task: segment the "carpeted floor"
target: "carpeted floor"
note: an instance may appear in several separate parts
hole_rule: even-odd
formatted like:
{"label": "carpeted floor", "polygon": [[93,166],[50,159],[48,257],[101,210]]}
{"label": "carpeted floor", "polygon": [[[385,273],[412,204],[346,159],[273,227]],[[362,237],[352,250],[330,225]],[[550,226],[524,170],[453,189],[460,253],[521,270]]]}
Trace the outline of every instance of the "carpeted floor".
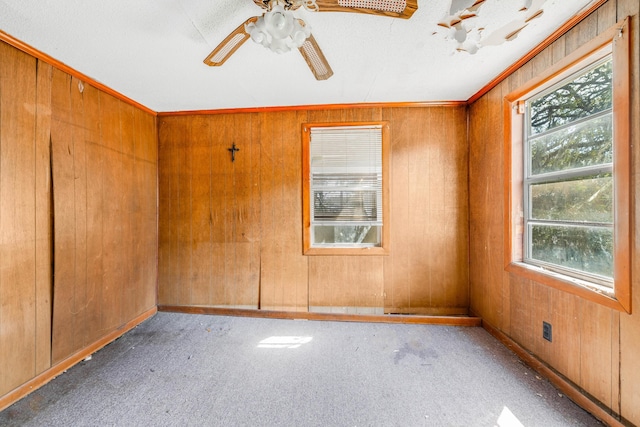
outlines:
{"label": "carpeted floor", "polygon": [[0,425],[5,426],[518,426],[595,426],[600,424],[525,365],[519,359],[481,328],[368,323],[322,322],[160,313],[40,389],[0,413]]}

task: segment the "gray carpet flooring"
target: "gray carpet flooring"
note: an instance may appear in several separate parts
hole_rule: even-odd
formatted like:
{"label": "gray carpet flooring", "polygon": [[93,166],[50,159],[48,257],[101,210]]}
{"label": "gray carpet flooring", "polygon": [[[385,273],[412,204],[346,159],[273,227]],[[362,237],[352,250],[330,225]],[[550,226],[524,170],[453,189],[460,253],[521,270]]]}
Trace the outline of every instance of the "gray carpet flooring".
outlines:
{"label": "gray carpet flooring", "polygon": [[152,318],[43,387],[0,413],[0,425],[5,426],[500,426],[594,426],[600,424],[522,362],[512,353],[481,328],[371,323],[328,322],[159,313]]}

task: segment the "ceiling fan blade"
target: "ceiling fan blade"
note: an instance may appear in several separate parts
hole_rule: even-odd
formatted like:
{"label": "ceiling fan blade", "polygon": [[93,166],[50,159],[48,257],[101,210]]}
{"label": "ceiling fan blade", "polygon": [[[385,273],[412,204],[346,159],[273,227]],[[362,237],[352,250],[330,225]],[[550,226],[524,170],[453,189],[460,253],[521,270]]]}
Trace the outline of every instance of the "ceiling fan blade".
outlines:
{"label": "ceiling fan blade", "polygon": [[400,0],[396,1],[382,0],[316,0],[319,12],[350,12],[372,14],[400,18],[409,19],[418,8],[418,0]]}
{"label": "ceiling fan blade", "polygon": [[299,49],[300,52],[317,80],[325,80],[329,78],[333,75],[333,72],[313,35],[310,35]]}
{"label": "ceiling fan blade", "polygon": [[231,33],[207,56],[203,62],[210,66],[220,66],[250,37],[245,28],[246,25],[252,22],[256,22],[259,17],[253,17],[248,19]]}

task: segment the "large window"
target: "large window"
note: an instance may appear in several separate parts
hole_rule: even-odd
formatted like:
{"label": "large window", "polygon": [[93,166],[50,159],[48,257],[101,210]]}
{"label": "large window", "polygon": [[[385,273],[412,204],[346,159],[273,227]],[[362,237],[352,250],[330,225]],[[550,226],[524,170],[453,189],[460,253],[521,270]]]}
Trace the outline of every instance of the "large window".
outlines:
{"label": "large window", "polygon": [[613,191],[612,58],[608,56],[547,90],[528,99],[525,104],[524,197],[524,227],[525,261],[572,276],[581,277],[609,288],[613,287]]}
{"label": "large window", "polygon": [[512,162],[508,164],[510,190],[508,242],[510,249],[507,269],[553,286],[576,293],[619,309],[630,310],[629,198],[629,100],[628,27],[622,22],[568,58],[548,73],[538,77],[506,98],[507,119],[510,124],[507,146]]}
{"label": "large window", "polygon": [[386,170],[386,123],[360,123],[349,125],[312,124],[304,126],[304,171],[305,253],[378,253],[384,250],[385,236]]}

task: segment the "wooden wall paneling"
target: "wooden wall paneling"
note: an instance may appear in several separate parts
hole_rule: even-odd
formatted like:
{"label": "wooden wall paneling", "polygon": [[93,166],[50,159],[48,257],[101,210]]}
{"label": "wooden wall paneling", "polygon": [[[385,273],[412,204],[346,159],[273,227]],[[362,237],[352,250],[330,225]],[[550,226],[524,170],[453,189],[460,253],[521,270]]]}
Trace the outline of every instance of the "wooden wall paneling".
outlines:
{"label": "wooden wall paneling", "polygon": [[631,77],[631,109],[632,113],[631,130],[633,148],[632,155],[632,166],[631,189],[634,195],[634,208],[632,215],[634,237],[632,241],[633,261],[632,269],[633,285],[633,300],[632,305],[633,315],[629,316],[625,315],[620,315],[620,371],[619,378],[621,393],[620,407],[622,416],[633,424],[640,425],[640,406],[637,401],[640,394],[640,363],[638,359],[640,352],[640,281],[640,265],[638,251],[640,247],[640,212],[637,201],[640,194],[640,60],[640,4],[633,0],[618,0],[616,9],[618,21],[631,15],[631,43],[632,47],[631,64],[632,68]]}
{"label": "wooden wall paneling", "polygon": [[[38,374],[49,375],[51,367],[101,340],[135,317],[141,304],[137,292],[142,287],[153,290],[154,282],[140,283],[128,269],[138,258],[155,257],[155,244],[145,253],[134,253],[131,242],[122,242],[141,221],[136,218],[137,206],[133,187],[136,182],[134,152],[126,152],[127,159],[123,160],[122,137],[131,148],[136,137],[132,117],[136,114],[133,107],[122,107],[117,101],[65,73],[0,42],[0,270],[0,396],[38,380]],[[147,143],[156,146],[155,118],[147,114]],[[155,178],[152,178],[150,203],[153,213],[150,222],[155,223]],[[122,318],[123,300],[132,302],[123,309],[126,320]],[[148,307],[156,305],[154,293]],[[150,170],[155,175],[155,159]],[[125,274],[118,274],[124,264]]]}
{"label": "wooden wall paneling", "polygon": [[138,116],[140,121],[142,138],[141,143],[144,147],[141,163],[144,170],[144,188],[142,192],[143,204],[143,218],[141,227],[144,238],[144,255],[136,260],[144,266],[143,280],[144,290],[141,299],[143,308],[152,308],[156,306],[157,302],[158,258],[158,199],[159,195],[158,188],[158,139],[156,117],[138,109]]}
{"label": "wooden wall paneling", "polygon": [[120,130],[120,116],[119,101],[114,97],[101,93],[100,96],[102,132],[101,144],[103,148],[103,202],[103,251],[102,326],[103,330],[112,330],[121,324],[123,300],[123,289],[125,277],[122,267],[120,250],[122,245],[124,231],[122,217],[125,207],[123,198],[125,185],[122,181],[123,177],[122,146]]}
{"label": "wooden wall paneling", "polygon": [[34,337],[36,333],[35,292],[36,288],[35,253],[36,246],[35,199],[35,132],[36,124],[35,109],[23,106],[33,106],[36,100],[36,60],[0,42],[0,201],[0,288],[0,376],[0,395],[8,392],[34,375],[35,357],[36,350]]}
{"label": "wooden wall paneling", "polygon": [[158,235],[158,287],[157,291],[158,304],[170,304],[174,301],[171,297],[172,284],[172,270],[171,243],[173,239],[172,226],[172,193],[173,183],[171,162],[173,158],[173,149],[172,142],[168,135],[171,131],[175,118],[166,117],[158,121]]}
{"label": "wooden wall paneling", "polygon": [[580,384],[583,389],[610,408],[612,400],[611,392],[612,388],[612,381],[617,381],[612,378],[612,327],[612,314],[610,309],[586,300],[581,300],[581,306],[582,314],[580,355],[581,379]]}
{"label": "wooden wall paneling", "polygon": [[86,342],[94,342],[103,336],[103,312],[102,314],[104,281],[103,250],[103,217],[106,203],[103,198],[104,190],[103,186],[104,150],[101,144],[101,125],[100,92],[92,86],[86,85],[83,93],[84,101],[84,138],[86,146],[86,163],[87,183],[91,185],[86,198],[87,214],[87,221],[86,225],[87,237],[86,259],[87,263],[87,285],[86,289],[87,303],[86,313],[87,331]]}
{"label": "wooden wall paneling", "polygon": [[[401,109],[385,110],[384,118],[391,121],[391,193],[392,249],[390,255],[384,260],[385,291],[387,298],[385,311],[392,312],[435,314],[458,314],[467,312],[468,284],[468,239],[468,216],[460,211],[467,208],[467,179],[466,114],[464,109],[432,107],[421,109]],[[457,279],[460,275],[464,277],[461,282]]]}
{"label": "wooden wall paneling", "polygon": [[542,285],[535,282],[531,282],[532,286],[531,314],[532,342],[530,345],[531,350],[543,360],[548,361],[551,350],[552,343],[544,339],[542,335],[543,322],[550,322],[551,313],[550,310],[550,291],[548,286]]}
{"label": "wooden wall paneling", "polygon": [[83,87],[80,81],[72,77],[70,81],[71,109],[72,118],[71,133],[73,144],[72,182],[73,188],[73,195],[72,199],[75,225],[74,276],[74,298],[72,317],[74,336],[74,352],[87,345],[86,337],[87,327],[86,319],[87,295],[87,187],[86,148],[84,130],[85,121],[84,116],[84,110]]}
{"label": "wooden wall paneling", "polygon": [[[362,262],[354,263],[350,257],[323,257],[322,261],[327,268],[331,273],[325,277],[322,268],[318,273],[324,277],[310,277],[309,282],[310,289],[321,287],[325,289],[326,294],[330,299],[332,308],[330,312],[336,312],[359,313],[354,307],[362,307],[359,301],[359,296],[361,285],[362,275],[366,274],[366,270],[362,268]],[[310,299],[310,306],[324,306],[311,299]],[[311,258],[310,262],[314,262],[315,258]]]}
{"label": "wooden wall paneling", "polygon": [[380,314],[383,309],[383,271],[380,267],[381,261],[378,256],[365,256],[357,258],[359,262],[354,264],[351,256],[344,257],[314,256],[309,259],[309,305],[311,311],[325,311],[333,313],[364,314]]}
{"label": "wooden wall paneling", "polygon": [[430,224],[429,233],[425,238],[428,243],[429,271],[430,286],[428,308],[442,310],[442,314],[466,314],[468,310],[468,205],[467,162],[466,113],[464,108],[440,107],[433,107],[430,114],[429,145],[434,148],[429,150],[429,177],[428,200]]}
{"label": "wooden wall paneling", "polygon": [[[617,1],[608,1],[596,10],[597,18],[597,35],[603,32],[615,24],[618,20],[616,15],[617,9]],[[625,14],[620,16],[620,20],[624,18],[629,15]]]}
{"label": "wooden wall paneling", "polygon": [[[506,253],[509,249],[504,246],[504,229],[500,223],[501,236],[503,240],[502,243],[495,242],[502,260],[496,262],[496,266],[499,264],[502,272],[499,276],[501,284],[501,300],[496,302],[501,305],[499,322],[499,326],[504,332],[509,332],[511,327],[511,308],[510,303],[511,287],[509,277],[509,273],[504,269],[505,263]],[[503,96],[509,92],[509,81],[503,81],[497,87],[501,94]],[[510,162],[513,160],[505,157],[504,145],[500,151],[503,171],[507,161]],[[503,176],[501,180],[502,184],[502,203],[504,203],[508,195]],[[501,126],[499,134],[503,142],[505,129]],[[502,221],[507,220],[504,216],[504,210],[502,210]],[[504,115],[504,103],[500,112]]]}
{"label": "wooden wall paneling", "polygon": [[[497,127],[494,116],[500,114],[502,85],[499,85],[472,106],[470,112],[474,124],[470,131],[469,197],[471,214],[470,219],[470,263],[473,273],[470,275],[472,310],[481,315],[491,324],[499,324],[503,307],[492,307],[492,303],[500,296],[499,287],[502,280],[503,262],[501,249],[503,244],[497,237],[502,236],[502,230],[496,229],[496,224],[502,219],[501,206],[502,201],[501,178],[502,170],[495,165],[501,165],[502,145],[498,136],[502,134],[502,129]],[[498,292],[497,296],[491,295],[491,290]]]}
{"label": "wooden wall paneling", "polygon": [[[457,265],[453,264],[454,259],[450,251],[452,247],[451,242],[465,237],[457,235],[455,228],[457,209],[448,210],[446,206],[448,199],[456,199],[461,191],[460,185],[455,180],[456,174],[455,170],[456,164],[455,157],[458,144],[464,145],[464,141],[453,141],[447,138],[447,128],[454,125],[454,117],[447,114],[448,107],[434,107],[430,115],[429,142],[433,149],[428,150],[429,165],[427,173],[429,177],[428,200],[430,223],[428,227],[430,231],[425,236],[428,243],[429,275],[429,300],[422,305],[417,301],[420,306],[439,308],[448,307],[455,308],[455,301],[446,299],[450,289],[458,287],[455,278]],[[467,313],[467,307],[463,307],[461,314]],[[416,180],[421,179],[417,175]]]}
{"label": "wooden wall paneling", "polygon": [[620,331],[620,318],[622,313],[616,310],[611,310],[611,341],[610,345],[611,357],[611,401],[610,406],[615,414],[621,414],[621,404],[620,393],[621,391],[620,378],[621,368],[620,370],[621,354]]}
{"label": "wooden wall paneling", "polygon": [[251,113],[250,139],[246,141],[247,147],[249,150],[249,167],[248,188],[247,193],[250,201],[247,224],[248,226],[244,239],[250,246],[250,269],[251,273],[250,278],[251,284],[250,289],[251,304],[258,309],[260,308],[260,297],[262,236],[261,217],[261,191],[260,187],[261,175],[261,145],[260,141],[261,133],[261,115],[256,113]]}
{"label": "wooden wall paneling", "polygon": [[552,325],[552,344],[549,349],[547,357],[547,362],[559,372],[570,380],[577,384],[580,382],[580,358],[581,338],[580,331],[582,320],[581,299],[574,295],[560,291],[554,288],[549,288],[549,317],[547,321]]}
{"label": "wooden wall paneling", "polygon": [[311,256],[309,260],[309,311],[327,311],[333,313],[357,313],[357,289],[359,282],[355,269],[350,262],[348,257],[339,256],[335,257],[323,256]]}
{"label": "wooden wall paneling", "polygon": [[197,305],[206,305],[210,303],[211,279],[211,259],[212,255],[211,236],[211,145],[211,131],[207,117],[201,116],[191,116],[190,135],[193,155],[190,169],[191,175],[191,219],[192,223],[190,243],[191,253],[191,270],[189,280],[184,284],[191,287],[190,304]]}
{"label": "wooden wall paneling", "polygon": [[175,144],[176,149],[175,153],[177,178],[175,199],[176,219],[172,226],[176,228],[177,238],[177,245],[174,252],[176,273],[175,292],[176,303],[180,305],[189,305],[191,286],[190,280],[191,264],[191,190],[192,144],[189,137],[191,133],[191,121],[186,119],[183,128],[184,132],[176,135]]}
{"label": "wooden wall paneling", "polygon": [[163,230],[168,233],[169,269],[168,295],[173,304],[184,304],[188,303],[187,294],[189,284],[184,272],[188,270],[188,265],[189,259],[185,257],[184,243],[190,234],[184,229],[189,227],[189,214],[188,210],[189,200],[184,198],[189,198],[188,186],[189,181],[185,184],[184,180],[188,177],[189,164],[186,163],[186,137],[189,133],[189,122],[183,119],[173,121],[166,137],[169,141],[171,159],[168,163],[168,169],[164,172],[169,174],[170,184],[169,192],[171,212],[166,216],[171,220]]}
{"label": "wooden wall paneling", "polygon": [[235,162],[231,162],[231,155],[227,148],[231,148],[234,142],[237,146],[240,141],[236,140],[235,120],[233,115],[225,115],[225,120],[222,129],[218,130],[219,137],[216,142],[216,150],[222,161],[220,170],[222,182],[224,183],[221,202],[224,210],[225,221],[222,225],[223,229],[224,267],[225,276],[222,284],[223,294],[222,305],[228,305],[235,306],[238,299],[237,267],[236,262],[236,223],[237,202],[235,193],[237,189],[235,186]]}
{"label": "wooden wall paneling", "polygon": [[51,122],[51,101],[52,67],[41,61],[37,61],[36,127],[35,154],[35,198],[36,246],[35,250],[36,274],[35,304],[36,318],[36,351],[35,374],[39,374],[51,366],[51,347],[52,279],[52,226],[51,211],[52,207],[51,180],[50,136]]}
{"label": "wooden wall paneling", "polygon": [[533,285],[530,280],[510,274],[511,291],[510,296],[511,337],[518,343],[526,348],[531,348],[533,341],[533,334],[534,328],[532,316]]}
{"label": "wooden wall paneling", "polygon": [[550,47],[541,52],[529,61],[530,66],[533,74],[535,76],[545,71],[553,62],[553,51]]}
{"label": "wooden wall paneling", "polygon": [[74,169],[75,147],[73,124],[74,120],[71,97],[72,91],[70,76],[54,68],[52,84],[52,125],[51,129],[54,208],[54,263],[52,344],[52,362],[58,362],[73,352],[76,348],[77,318],[73,315],[76,311],[75,299],[76,295],[76,239]]}
{"label": "wooden wall paneling", "polygon": [[[548,51],[550,52],[550,64],[553,65],[563,59],[565,55],[565,46],[564,39],[560,38],[548,47]],[[515,87],[509,89],[509,93],[517,88]]]}
{"label": "wooden wall paneling", "polygon": [[410,229],[404,225],[410,223],[410,215],[408,203],[409,197],[409,173],[410,143],[407,135],[413,124],[412,117],[407,116],[405,109],[385,109],[383,118],[394,124],[390,128],[390,177],[391,181],[390,194],[392,235],[389,255],[384,258],[384,313],[395,313],[401,311],[403,307],[411,307],[409,271],[409,261],[410,249],[407,243],[410,238]]}
{"label": "wooden wall paneling", "polygon": [[[256,125],[252,123],[252,115],[230,115],[224,114],[207,117],[211,138],[210,173],[210,213],[211,269],[210,304],[249,308],[258,306],[259,254],[259,226],[256,222],[256,211],[259,202],[255,197],[260,193],[254,188],[258,183],[258,171],[253,170],[259,160],[259,150],[255,149],[253,139],[257,131]],[[168,226],[188,227],[190,219],[185,216]],[[190,170],[186,168],[178,181],[184,186],[185,181],[190,183]],[[231,162],[231,154],[228,150],[234,144],[241,150],[235,154],[235,161]],[[185,146],[189,163],[193,162],[194,150]],[[189,209],[193,209],[193,200],[189,199],[191,204]]]}
{"label": "wooden wall paneling", "polygon": [[[235,173],[242,174],[246,163],[246,153],[243,152],[245,159],[243,166],[238,166],[240,155],[236,152],[236,162],[231,162],[231,153],[227,150],[234,144],[244,146],[244,141],[240,141],[238,137],[242,133],[235,128],[236,123],[233,115],[225,115],[223,128],[218,130],[218,138],[216,142],[216,151],[221,160],[219,173],[224,186],[220,195],[225,219],[223,224],[221,224],[223,232],[224,268],[225,275],[222,284],[223,291],[221,305],[239,307],[241,284],[239,283],[240,267],[236,262],[238,250],[237,235],[239,223],[239,205],[237,195],[238,191],[242,192],[242,188],[237,187]],[[242,267],[246,267],[247,263],[244,263]]]}
{"label": "wooden wall paneling", "polygon": [[[159,264],[158,259],[158,248],[159,244],[158,239],[158,196],[157,163],[145,163],[145,174],[146,178],[145,182],[148,193],[146,207],[147,207],[145,223],[145,236],[147,236],[144,262],[145,268],[145,291],[143,299],[145,307],[156,307],[158,298],[158,268]],[[157,137],[152,140],[157,141]]]}
{"label": "wooden wall paneling", "polygon": [[[129,146],[125,148],[130,158],[132,175],[129,187],[129,214],[131,235],[130,248],[131,257],[130,270],[131,292],[134,296],[135,304],[131,308],[134,317],[156,305],[157,259],[157,236],[158,232],[157,221],[157,149],[158,141],[155,116],[131,106],[131,132],[127,135],[123,128],[123,140]],[[132,319],[128,317],[124,320]]]}
{"label": "wooden wall paneling", "polygon": [[483,119],[488,121],[487,149],[487,154],[490,160],[488,172],[490,177],[486,182],[484,203],[487,210],[487,224],[489,232],[485,235],[487,247],[488,277],[487,289],[488,293],[485,297],[492,308],[483,314],[491,324],[502,324],[504,307],[501,303],[502,301],[504,269],[504,231],[503,227],[504,203],[504,179],[503,175],[504,167],[504,130],[502,122],[503,114],[503,95],[504,84],[500,84],[487,94],[488,100],[487,116]]}
{"label": "wooden wall paneling", "polygon": [[332,295],[331,291],[327,286],[323,286],[323,283],[318,283],[319,281],[324,279],[332,274],[332,265],[327,263],[326,257],[310,257],[309,262],[309,286],[308,284],[309,292],[309,311],[315,311],[324,310],[333,304]]}
{"label": "wooden wall paneling", "polygon": [[447,238],[445,245],[445,251],[448,261],[446,275],[449,285],[443,290],[444,300],[447,306],[462,308],[468,313],[469,301],[469,209],[468,158],[469,148],[467,130],[467,107],[445,109],[445,140],[449,148],[447,151],[449,160],[445,165],[444,175],[445,179],[444,191],[447,196],[444,201],[445,215],[445,230]]}
{"label": "wooden wall paneling", "polygon": [[282,237],[285,233],[281,228],[283,224],[283,216],[281,210],[283,206],[283,174],[282,132],[281,127],[285,119],[281,113],[262,113],[260,121],[260,182],[261,196],[260,201],[262,238],[260,282],[260,295],[259,308],[269,310],[279,310],[285,298],[284,293],[285,286],[282,275],[283,249]]}
{"label": "wooden wall paneling", "polygon": [[228,119],[228,115],[215,115],[210,117],[210,125],[212,142],[211,169],[212,173],[211,182],[211,200],[210,204],[212,212],[212,276],[211,305],[224,305],[227,301],[225,297],[225,285],[227,281],[227,269],[229,265],[226,259],[226,230],[231,222],[226,204],[227,180],[231,164],[230,159],[230,154],[227,150],[230,146],[229,139],[225,134],[227,128],[231,126]]}
{"label": "wooden wall paneling", "polygon": [[122,224],[122,238],[119,251],[120,265],[122,272],[122,319],[131,319],[137,314],[139,285],[136,280],[134,271],[137,267],[134,260],[134,246],[139,240],[137,233],[138,229],[136,225],[136,205],[139,201],[135,187],[137,180],[136,162],[134,158],[136,133],[135,124],[135,107],[123,102],[119,102],[120,126],[120,135],[122,151],[121,162],[122,174],[119,185],[122,195],[122,211],[120,217]]}
{"label": "wooden wall paneling", "polygon": [[440,154],[442,136],[439,125],[442,120],[441,108],[435,108],[427,110],[406,111],[408,115],[414,115],[410,129],[411,135],[406,135],[409,139],[410,152],[408,162],[408,198],[404,203],[408,204],[409,221],[399,226],[408,228],[408,240],[400,243],[409,245],[409,274],[410,310],[418,310],[431,307],[432,292],[444,279],[441,271],[444,259],[442,252],[437,250],[442,245],[444,238],[443,234],[444,228],[440,221],[444,198],[442,194],[443,184]]}
{"label": "wooden wall paneling", "polygon": [[488,173],[484,153],[486,149],[485,139],[486,131],[486,123],[483,119],[485,116],[489,98],[485,95],[472,104],[469,108],[469,120],[471,124],[469,128],[469,261],[470,311],[477,315],[484,315],[485,311],[484,302],[484,288],[487,284],[487,265],[484,254],[486,246],[484,236],[488,230],[485,226],[486,218],[486,211],[483,207],[486,188],[485,182]]}
{"label": "wooden wall paneling", "polygon": [[361,257],[362,265],[361,269],[355,272],[354,277],[352,282],[346,282],[357,284],[357,299],[355,304],[358,307],[357,314],[382,314],[384,309],[384,260],[382,256],[370,257]]}
{"label": "wooden wall paneling", "polygon": [[301,157],[302,147],[301,126],[307,119],[306,112],[265,113],[260,115],[260,193],[260,210],[262,237],[261,246],[260,308],[267,310],[300,311],[308,311],[308,260],[302,253],[302,215],[301,194],[302,170]]}
{"label": "wooden wall paneling", "polygon": [[302,124],[307,120],[307,114],[303,110],[284,114],[282,123],[287,125],[282,127],[281,134],[283,141],[283,187],[281,205],[282,212],[273,219],[282,223],[283,234],[276,236],[274,242],[282,245],[282,256],[279,261],[282,271],[281,282],[282,292],[279,304],[281,309],[289,311],[308,311],[308,258],[302,254],[302,232],[303,228],[302,219]]}
{"label": "wooden wall paneling", "polygon": [[253,188],[255,183],[252,157],[257,156],[259,161],[260,150],[254,147],[253,139],[258,135],[259,129],[254,127],[253,123],[257,118],[257,114],[238,114],[232,116],[232,128],[234,132],[233,140],[240,149],[236,154],[236,159],[232,164],[232,176],[231,184],[233,233],[230,243],[233,247],[234,289],[234,299],[230,301],[230,305],[252,308],[258,308],[260,263],[260,236],[258,224],[254,222],[257,218],[255,213],[260,200],[253,200],[254,193]]}
{"label": "wooden wall paneling", "polygon": [[588,41],[592,39],[597,35],[598,25],[598,15],[597,11],[588,16],[576,26],[567,33],[563,38],[565,38],[566,48],[565,54],[568,55]]}
{"label": "wooden wall paneling", "polygon": [[159,122],[158,146],[159,144],[158,161],[159,212],[158,243],[159,250],[158,259],[158,304],[176,304],[178,287],[180,279],[177,269],[178,236],[176,227],[178,198],[177,188],[179,176],[178,171],[179,164],[177,155],[178,149],[176,141],[185,131],[185,122],[183,118],[166,117]]}
{"label": "wooden wall paneling", "polygon": [[141,306],[147,308],[143,303],[145,295],[145,283],[144,279],[145,267],[145,253],[147,246],[146,242],[148,238],[145,234],[144,215],[145,192],[149,190],[145,185],[146,175],[144,162],[140,155],[140,147],[144,138],[140,123],[140,110],[131,107],[131,138],[128,142],[130,152],[131,172],[130,197],[129,202],[130,206],[129,219],[131,261],[129,266],[130,276],[130,288],[135,304],[131,307],[134,315],[139,314]]}

